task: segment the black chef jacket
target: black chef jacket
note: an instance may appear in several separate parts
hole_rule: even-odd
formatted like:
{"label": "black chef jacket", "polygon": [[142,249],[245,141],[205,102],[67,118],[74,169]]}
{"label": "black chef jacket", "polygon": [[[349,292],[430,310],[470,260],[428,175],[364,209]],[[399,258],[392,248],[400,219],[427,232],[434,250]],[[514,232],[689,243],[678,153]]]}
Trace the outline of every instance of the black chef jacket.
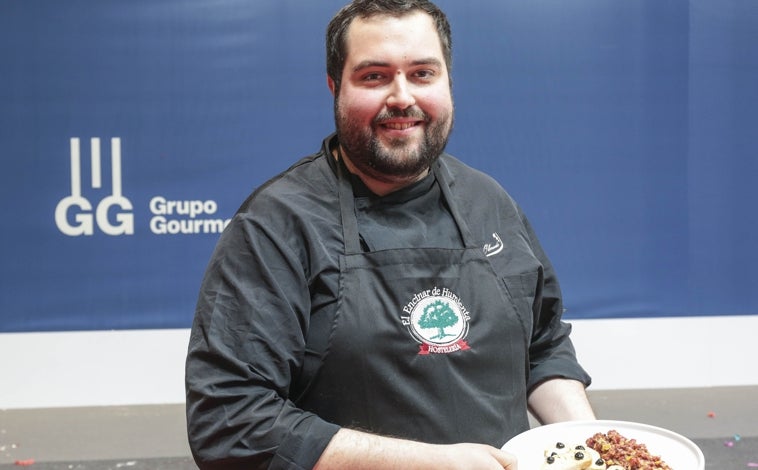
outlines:
{"label": "black chef jacket", "polygon": [[[188,351],[186,375],[188,432],[193,455],[201,468],[312,468],[341,423],[330,423],[298,406],[298,399],[307,387],[320,351],[307,338],[327,334],[339,300],[339,257],[344,252],[336,175],[337,163],[329,150],[336,138],[329,136],[318,153],[305,158],[254,192],[243,204],[218,242],[202,283]],[[528,358],[530,371],[524,378],[527,389],[550,377],[572,378],[589,385],[590,378],[578,364],[569,336],[570,326],[560,320],[562,308],[560,289],[554,271],[524,215],[511,198],[493,179],[469,167],[445,153],[438,162],[450,176],[450,190],[471,231],[495,271],[512,293],[516,309],[530,328]],[[417,183],[384,197],[374,196],[354,177],[355,207],[363,250],[369,251],[403,247],[457,248],[463,243],[436,180],[432,174]]]}

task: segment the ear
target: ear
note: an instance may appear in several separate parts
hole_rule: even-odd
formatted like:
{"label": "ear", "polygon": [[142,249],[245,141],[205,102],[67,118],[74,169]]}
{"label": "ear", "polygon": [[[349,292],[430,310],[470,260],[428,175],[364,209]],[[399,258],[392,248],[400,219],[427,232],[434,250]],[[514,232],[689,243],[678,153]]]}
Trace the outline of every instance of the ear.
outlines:
{"label": "ear", "polygon": [[327,77],[327,84],[330,91],[333,96],[335,95],[335,86],[336,86],[334,81],[328,74]]}

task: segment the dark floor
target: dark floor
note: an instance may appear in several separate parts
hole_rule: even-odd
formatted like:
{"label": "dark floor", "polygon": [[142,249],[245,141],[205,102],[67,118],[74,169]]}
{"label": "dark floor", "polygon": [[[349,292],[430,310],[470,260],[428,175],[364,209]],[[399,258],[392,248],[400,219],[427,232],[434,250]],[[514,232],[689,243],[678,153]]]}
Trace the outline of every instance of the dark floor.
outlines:
{"label": "dark floor", "polygon": [[[35,470],[195,470],[186,441],[184,430],[185,424],[182,405],[151,406],[143,406],[15,410],[0,410],[0,470],[27,468]],[[704,452],[707,470],[726,470],[758,467],[758,386],[687,389],[616,391],[590,391],[590,398],[599,418],[641,422],[670,429],[691,438]]]}

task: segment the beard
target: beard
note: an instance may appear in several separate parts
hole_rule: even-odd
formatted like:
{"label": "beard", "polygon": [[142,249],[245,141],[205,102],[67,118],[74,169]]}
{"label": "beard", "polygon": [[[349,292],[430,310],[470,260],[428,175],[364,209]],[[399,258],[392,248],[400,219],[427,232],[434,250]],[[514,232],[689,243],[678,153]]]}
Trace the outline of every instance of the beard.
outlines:
{"label": "beard", "polygon": [[[388,182],[413,178],[423,173],[438,159],[446,146],[453,122],[453,112],[449,112],[434,120],[421,110],[415,107],[404,110],[393,110],[383,111],[374,118],[370,126],[365,127],[352,118],[340,108],[339,99],[335,97],[334,106],[335,122],[339,141],[351,162],[359,171],[378,180]],[[374,131],[384,119],[407,117],[421,119],[425,127],[421,141],[414,145],[415,139],[405,138],[396,138],[383,143]]]}

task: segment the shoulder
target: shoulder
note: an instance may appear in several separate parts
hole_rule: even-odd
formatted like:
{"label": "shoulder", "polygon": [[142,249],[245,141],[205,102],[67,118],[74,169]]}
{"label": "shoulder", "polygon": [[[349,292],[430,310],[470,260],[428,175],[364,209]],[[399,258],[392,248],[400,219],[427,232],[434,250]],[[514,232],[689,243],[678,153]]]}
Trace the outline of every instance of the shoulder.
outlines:
{"label": "shoulder", "polygon": [[341,244],[340,216],[336,180],[326,156],[317,154],[302,159],[280,174],[272,178],[252,193],[240,207],[219,239],[216,250],[216,257],[223,259],[230,257],[251,257],[261,263],[272,265],[281,264],[309,278],[334,263],[334,253],[339,253]]}
{"label": "shoulder", "polygon": [[337,191],[336,178],[327,160],[327,156],[322,153],[318,153],[302,158],[285,171],[273,177],[258,188],[245,200],[237,211],[237,215],[262,211],[266,212],[272,209],[291,211],[308,210],[322,202],[337,200]]}
{"label": "shoulder", "polygon": [[238,244],[252,245],[261,240],[267,240],[282,248],[288,246],[290,251],[296,252],[303,256],[309,242],[318,238],[338,240],[339,210],[336,176],[329,162],[327,154],[322,151],[315,154],[302,158],[286,170],[270,179],[249,195],[239,208],[222,236],[222,240]]}
{"label": "shoulder", "polygon": [[503,211],[509,213],[515,213],[519,212],[516,202],[501,184],[493,177],[468,165],[455,157],[445,153],[440,158],[438,162],[442,171],[447,171],[451,191],[460,202],[468,209],[477,206],[482,206],[485,201],[491,209],[493,204]]}

